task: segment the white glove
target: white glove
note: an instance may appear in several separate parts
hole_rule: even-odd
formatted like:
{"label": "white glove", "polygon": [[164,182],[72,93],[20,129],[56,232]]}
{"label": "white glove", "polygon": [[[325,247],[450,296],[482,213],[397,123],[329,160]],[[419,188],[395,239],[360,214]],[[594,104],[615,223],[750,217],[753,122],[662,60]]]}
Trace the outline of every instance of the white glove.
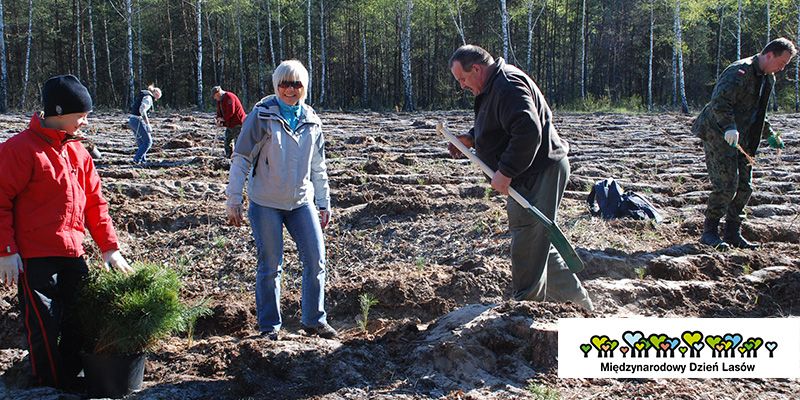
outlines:
{"label": "white glove", "polygon": [[226,205],[227,220],[229,225],[237,226],[237,227],[242,225],[244,219],[243,216],[243,207],[240,203],[239,205]]}
{"label": "white glove", "polygon": [[0,257],[0,282],[3,282],[7,286],[12,286],[16,284],[18,279],[19,273],[23,272],[23,263],[18,253],[8,256]]}
{"label": "white glove", "polygon": [[133,272],[133,270],[118,250],[110,250],[103,253],[102,256],[104,263],[106,271],[109,271],[109,266],[126,274]]}
{"label": "white glove", "polygon": [[320,209],[319,212],[320,220],[320,224],[322,229],[325,229],[328,224],[330,223],[332,214],[331,210],[327,209]]}
{"label": "white glove", "polygon": [[736,146],[738,142],[739,134],[737,130],[733,129],[726,131],[724,135],[725,141],[732,147],[736,147]]}

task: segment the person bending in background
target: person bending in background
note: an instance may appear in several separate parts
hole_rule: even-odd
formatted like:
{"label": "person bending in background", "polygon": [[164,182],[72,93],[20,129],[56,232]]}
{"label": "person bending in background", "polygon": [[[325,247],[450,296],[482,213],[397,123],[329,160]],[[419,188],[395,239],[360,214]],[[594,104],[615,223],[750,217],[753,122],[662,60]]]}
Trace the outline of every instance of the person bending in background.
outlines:
{"label": "person bending in background", "polygon": [[131,104],[129,120],[129,126],[133,132],[137,142],[138,147],[133,159],[133,163],[142,163],[147,162],[146,154],[152,146],[152,127],[148,116],[148,112],[153,106],[154,102],[161,98],[162,94],[162,90],[152,84],[145,90],[141,90]]}
{"label": "person bending in background", "polygon": [[212,88],[212,97],[217,103],[215,121],[217,125],[226,127],[225,131],[224,148],[226,158],[231,158],[233,151],[233,146],[241,131],[242,125],[246,117],[246,115],[239,99],[233,92],[223,90],[219,85]]}

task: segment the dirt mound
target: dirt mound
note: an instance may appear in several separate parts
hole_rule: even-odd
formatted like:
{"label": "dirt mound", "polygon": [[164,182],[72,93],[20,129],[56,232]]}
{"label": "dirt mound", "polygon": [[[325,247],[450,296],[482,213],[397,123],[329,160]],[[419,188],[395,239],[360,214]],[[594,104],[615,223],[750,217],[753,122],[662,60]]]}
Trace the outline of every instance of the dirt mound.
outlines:
{"label": "dirt mound", "polygon": [[184,149],[191,148],[195,146],[194,142],[190,138],[184,137],[179,137],[169,141],[163,145],[162,149]]}
{"label": "dirt mound", "polygon": [[[540,327],[560,316],[587,315],[567,305],[503,302],[511,297],[510,236],[507,229],[506,198],[490,188],[485,177],[466,160],[452,160],[432,124],[442,120],[455,132],[467,132],[475,115],[468,111],[407,113],[323,112],[334,222],[325,230],[327,261],[326,307],[330,323],[342,333],[338,342],[300,336],[302,273],[296,244],[285,234],[281,306],[285,323],[280,341],[270,342],[255,338],[256,249],[250,226],[234,227],[226,225],[225,196],[230,160],[223,155],[220,128],[213,126],[213,113],[153,114],[155,144],[145,165],[130,164],[137,145],[122,114],[100,113],[92,117],[92,139],[104,156],[96,163],[126,259],[162,262],[181,271],[186,301],[213,300],[213,315],[198,322],[195,343],[190,348],[185,337],[173,337],[163,343],[148,361],[144,389],[130,398],[231,399],[251,398],[447,399],[524,398],[553,390],[565,398],[736,398],[799,398],[796,380],[676,380],[670,386],[654,380],[560,380],[553,371],[555,356],[546,345],[553,333]],[[764,243],[760,249],[719,252],[698,243],[709,189],[700,141],[689,130],[690,118],[682,115],[558,114],[554,116],[556,126],[570,144],[571,175],[557,221],[587,266],[579,275],[598,309],[594,316],[781,317],[798,315],[800,228],[799,158],[789,149],[779,157],[770,149],[762,149],[755,175],[757,182],[743,229],[744,237]],[[0,392],[14,399],[56,399],[59,392],[28,388],[26,348],[14,289],[0,288]],[[629,220],[607,221],[589,216],[585,201],[593,183],[614,176],[624,188],[644,194],[666,217],[661,224]],[[0,118],[0,142],[27,126],[29,118],[8,114]],[[797,115],[771,115],[772,126],[795,138]],[[362,314],[359,297],[367,293],[379,301],[370,311],[366,333],[355,322]],[[97,263],[99,251],[87,241],[87,260]]]}
{"label": "dirt mound", "polygon": [[719,279],[724,276],[730,276],[733,274],[725,269],[725,261],[722,255],[691,255],[675,257],[663,255],[650,261],[645,272],[645,276],[650,276],[656,279],[663,279],[677,281],[704,280],[714,280]]}
{"label": "dirt mound", "polygon": [[237,395],[261,397],[279,395],[282,399],[302,398],[354,388],[364,388],[367,382],[387,385],[402,394],[409,385],[431,396],[440,396],[454,390],[501,390],[509,393],[522,394],[529,378],[537,373],[552,371],[556,364],[557,338],[555,323],[558,316],[585,316],[585,312],[570,306],[545,303],[512,302],[498,305],[469,305],[445,315],[429,325],[403,324],[373,341],[354,339],[342,343],[320,339],[292,337],[291,341],[280,340],[273,342],[262,339],[248,339],[241,342],[238,355],[231,359],[231,371],[237,383]]}
{"label": "dirt mound", "polygon": [[4,285],[0,286],[0,315],[4,315],[3,323],[0,323],[0,349],[15,348],[24,348],[26,344],[23,332],[23,324],[18,305],[16,288],[9,288]]}
{"label": "dirt mound", "polygon": [[250,331],[257,326],[254,313],[254,309],[251,310],[250,301],[232,297],[221,299],[215,299],[211,315],[198,319],[195,331],[197,335],[201,336],[224,335],[235,335]]}
{"label": "dirt mound", "polygon": [[279,397],[285,399],[304,398],[337,391],[342,388],[364,387],[372,383],[382,383],[390,380],[397,367],[382,347],[363,342],[349,343],[347,347],[338,342],[319,339],[298,339],[294,341],[285,341],[271,342],[264,339],[245,340],[240,345],[239,354],[231,360],[232,373],[235,378],[237,395],[259,398]]}
{"label": "dirt mound", "polygon": [[800,277],[800,271],[777,267],[766,270],[763,274],[753,274],[757,276],[750,279],[755,282],[759,290],[759,299],[757,312],[769,315],[776,312],[780,315],[796,315],[800,314]]}
{"label": "dirt mound", "polygon": [[374,175],[390,174],[395,173],[389,164],[389,163],[382,159],[374,159],[364,164],[363,169],[367,174]]}
{"label": "dirt mound", "polygon": [[475,304],[458,309],[438,319],[424,331],[410,357],[415,362],[405,370],[407,376],[421,376],[422,380],[418,383],[432,390],[429,394],[438,395],[436,388],[448,390],[507,390],[521,395],[529,379],[536,374],[551,371],[556,367],[557,355],[557,332],[555,328],[556,317],[585,316],[584,312],[571,306],[547,303],[509,302],[495,306]]}

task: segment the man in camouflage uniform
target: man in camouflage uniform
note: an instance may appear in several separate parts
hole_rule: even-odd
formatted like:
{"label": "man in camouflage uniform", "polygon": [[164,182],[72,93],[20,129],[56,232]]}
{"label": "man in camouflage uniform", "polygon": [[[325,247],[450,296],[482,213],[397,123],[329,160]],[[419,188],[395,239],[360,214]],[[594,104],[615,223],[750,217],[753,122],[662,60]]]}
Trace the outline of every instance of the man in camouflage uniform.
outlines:
{"label": "man in camouflage uniform", "polygon": [[[739,145],[749,155],[754,156],[762,138],[767,139],[770,146],[777,149],[785,147],[779,135],[775,134],[765,116],[769,98],[775,83],[775,73],[782,71],[797,51],[795,45],[784,37],[772,41],[757,55],[739,60],[728,66],[720,76],[712,94],[711,100],[704,108],[692,126],[692,132],[702,139],[705,153],[708,175],[713,188],[708,200],[701,243],[723,250],[732,247],[752,249],[758,247],[758,243],[751,243],[741,236],[741,226],[744,215],[743,210],[751,195],[752,166],[736,146]],[[718,231],[720,220],[725,214],[724,242]]]}

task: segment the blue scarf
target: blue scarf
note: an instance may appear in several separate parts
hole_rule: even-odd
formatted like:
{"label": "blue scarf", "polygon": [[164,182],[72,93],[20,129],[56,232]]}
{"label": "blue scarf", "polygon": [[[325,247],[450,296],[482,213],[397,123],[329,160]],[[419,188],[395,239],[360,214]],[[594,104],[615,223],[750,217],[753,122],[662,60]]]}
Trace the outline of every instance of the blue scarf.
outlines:
{"label": "blue scarf", "polygon": [[297,105],[292,106],[287,104],[283,102],[280,98],[276,97],[277,98],[280,111],[281,115],[289,124],[291,129],[293,130],[297,127],[302,111],[301,103],[299,101]]}

